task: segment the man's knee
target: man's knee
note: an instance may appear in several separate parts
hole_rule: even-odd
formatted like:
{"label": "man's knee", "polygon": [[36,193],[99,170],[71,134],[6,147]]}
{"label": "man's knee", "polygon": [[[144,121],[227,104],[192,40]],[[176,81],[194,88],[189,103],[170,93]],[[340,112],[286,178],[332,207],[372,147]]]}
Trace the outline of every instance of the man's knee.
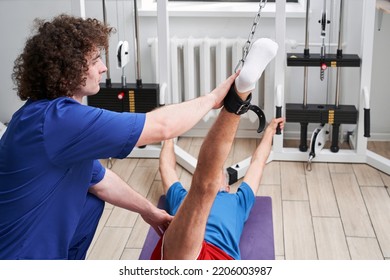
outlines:
{"label": "man's knee", "polygon": [[85,259],[88,250],[94,236],[102,214],[104,209],[105,202],[100,199],[92,194],[88,194],[86,200],[83,211],[68,251],[68,259]]}

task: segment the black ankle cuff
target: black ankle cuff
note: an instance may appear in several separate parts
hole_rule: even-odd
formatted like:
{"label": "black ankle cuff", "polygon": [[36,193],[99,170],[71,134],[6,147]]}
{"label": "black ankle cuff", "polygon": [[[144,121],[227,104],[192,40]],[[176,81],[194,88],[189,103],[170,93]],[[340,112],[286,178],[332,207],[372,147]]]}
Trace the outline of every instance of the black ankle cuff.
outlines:
{"label": "black ankle cuff", "polygon": [[240,115],[245,113],[249,110],[251,105],[250,103],[252,96],[251,92],[245,101],[244,101],[239,97],[234,88],[234,82],[224,100],[224,106],[228,112],[233,113],[237,115]]}
{"label": "black ankle cuff", "polygon": [[248,112],[248,110],[255,112],[259,119],[259,127],[257,131],[259,133],[263,131],[265,127],[266,120],[265,116],[263,112],[259,107],[255,105],[251,105],[250,103],[252,96],[251,92],[245,101],[244,101],[239,97],[234,88],[234,82],[224,100],[224,106],[227,111],[231,113],[233,113],[237,115],[241,115]]}

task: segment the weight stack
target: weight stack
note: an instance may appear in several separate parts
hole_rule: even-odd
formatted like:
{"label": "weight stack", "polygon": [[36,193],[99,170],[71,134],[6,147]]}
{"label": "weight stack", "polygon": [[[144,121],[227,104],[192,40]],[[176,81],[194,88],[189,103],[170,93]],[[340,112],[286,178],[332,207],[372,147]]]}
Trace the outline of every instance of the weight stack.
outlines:
{"label": "weight stack", "polygon": [[119,83],[114,83],[108,88],[105,83],[100,83],[100,91],[96,95],[88,96],[88,105],[91,106],[109,110],[118,112],[122,112],[145,113],[151,111],[159,106],[159,84],[142,84],[142,86],[138,86],[135,84],[128,84],[124,87]]}
{"label": "weight stack", "polygon": [[287,103],[286,106],[286,122],[307,123],[318,123],[323,124],[327,123],[332,124],[356,124],[357,120],[358,112],[355,106],[351,105],[339,105],[336,109],[335,105],[308,104],[305,108],[303,104]]}

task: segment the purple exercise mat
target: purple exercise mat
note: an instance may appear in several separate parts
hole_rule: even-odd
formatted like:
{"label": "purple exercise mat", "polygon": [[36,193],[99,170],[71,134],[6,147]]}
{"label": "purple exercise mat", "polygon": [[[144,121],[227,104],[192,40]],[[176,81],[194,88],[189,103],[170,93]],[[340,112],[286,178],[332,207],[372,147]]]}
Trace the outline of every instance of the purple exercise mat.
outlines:
{"label": "purple exercise mat", "polygon": [[[256,201],[252,209],[248,219],[244,226],[244,228],[240,243],[241,256],[243,260],[275,260],[273,227],[272,212],[272,202],[271,197],[265,196],[257,196]],[[144,245],[139,258],[141,260],[149,260],[152,253],[159,239],[159,237],[152,227],[150,228],[146,237]],[[158,207],[163,209],[165,204],[165,196],[161,196],[158,203]]]}

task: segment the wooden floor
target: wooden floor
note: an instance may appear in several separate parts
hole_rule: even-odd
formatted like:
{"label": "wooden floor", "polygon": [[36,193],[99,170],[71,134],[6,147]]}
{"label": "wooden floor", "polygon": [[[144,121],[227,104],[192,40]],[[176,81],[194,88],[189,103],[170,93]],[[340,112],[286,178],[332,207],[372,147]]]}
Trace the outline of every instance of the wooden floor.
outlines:
{"label": "wooden floor", "polygon": [[[377,260],[390,259],[390,191],[387,186],[390,186],[390,176],[364,164],[313,163],[311,171],[307,171],[305,163],[273,161],[266,165],[258,195],[271,196],[273,203],[273,218],[276,259],[297,260],[347,260],[352,259]],[[107,204],[88,254],[88,259],[138,259],[149,227],[139,215]],[[116,172],[135,189],[155,204],[162,193],[162,188],[157,159],[127,159],[115,160],[112,169]],[[237,139],[225,165],[229,166],[250,156],[257,144],[256,139]],[[203,139],[199,138],[181,138],[177,144],[196,157]],[[390,159],[390,142],[373,143],[369,142],[369,148]],[[178,165],[177,170],[184,185],[189,187],[192,175]],[[104,165],[108,162],[103,160]]]}

